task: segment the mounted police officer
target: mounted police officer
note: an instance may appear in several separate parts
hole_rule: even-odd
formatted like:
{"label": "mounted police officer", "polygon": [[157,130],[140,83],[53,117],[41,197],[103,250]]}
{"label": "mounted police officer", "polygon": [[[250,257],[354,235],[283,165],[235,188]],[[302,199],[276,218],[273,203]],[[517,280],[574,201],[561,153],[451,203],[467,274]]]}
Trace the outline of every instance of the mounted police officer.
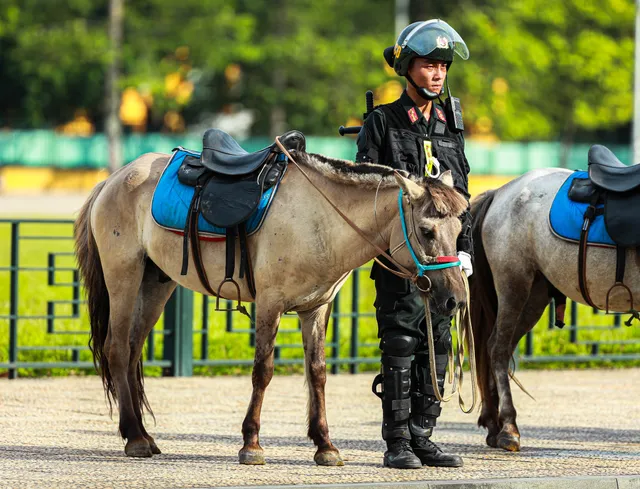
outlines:
{"label": "mounted police officer", "polygon": [[[458,101],[450,96],[443,104],[439,98],[444,92],[446,76],[456,53],[464,60],[469,56],[467,46],[457,32],[444,21],[436,19],[409,25],[400,34],[394,47],[387,48],[384,53],[385,59],[398,75],[405,77],[409,83],[399,99],[389,104],[379,106],[368,115],[357,139],[357,162],[373,162],[404,170],[415,175],[437,177],[442,171],[451,170],[455,188],[468,199],[468,163],[464,153],[463,125]],[[423,465],[457,467],[463,464],[461,457],[443,452],[430,438],[442,409],[434,394],[430,376],[424,304],[415,286],[408,280],[400,278],[374,263],[371,275],[375,282],[377,294],[375,304],[382,356],[382,373],[374,382],[374,392],[378,384],[382,384],[383,423],[382,436],[388,446],[383,458],[385,466],[397,468],[417,468]],[[442,394],[451,343],[451,317],[432,313],[438,387]],[[466,275],[472,274],[471,216],[467,210],[462,217],[462,231],[457,241],[458,255]]]}

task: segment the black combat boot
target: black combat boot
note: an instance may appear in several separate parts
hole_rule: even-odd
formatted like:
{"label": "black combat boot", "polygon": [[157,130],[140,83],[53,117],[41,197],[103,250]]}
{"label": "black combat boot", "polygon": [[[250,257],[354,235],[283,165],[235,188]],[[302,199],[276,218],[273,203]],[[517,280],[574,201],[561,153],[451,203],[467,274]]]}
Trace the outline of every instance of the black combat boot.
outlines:
{"label": "black combat boot", "polygon": [[[423,465],[443,467],[460,467],[464,464],[462,458],[457,455],[444,453],[435,443],[430,440],[437,419],[441,412],[441,406],[434,393],[430,374],[428,355],[424,353],[420,353],[415,356],[412,367],[411,418],[409,424],[411,435],[411,446],[415,454],[420,460]],[[437,381],[441,396],[444,392],[444,384],[448,355],[436,354],[436,363]]]}
{"label": "black combat boot", "polygon": [[[387,442],[387,450],[384,454],[384,466],[401,469],[411,469],[423,467],[421,461],[414,453],[410,444],[411,437],[408,425],[411,404],[410,395],[411,371],[411,357],[396,357],[382,354],[382,374],[376,377],[373,388],[375,393],[382,399],[383,411],[382,438]],[[382,393],[375,392],[377,384],[382,384],[383,389]]]}

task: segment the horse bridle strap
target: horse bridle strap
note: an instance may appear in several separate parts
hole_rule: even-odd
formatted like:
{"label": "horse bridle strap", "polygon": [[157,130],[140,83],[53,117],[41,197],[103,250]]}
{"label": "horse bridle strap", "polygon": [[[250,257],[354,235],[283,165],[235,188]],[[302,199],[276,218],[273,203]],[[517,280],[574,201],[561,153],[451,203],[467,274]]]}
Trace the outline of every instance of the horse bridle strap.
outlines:
{"label": "horse bridle strap", "polygon": [[311,179],[303,169],[293,158],[286,148],[282,144],[277,136],[274,140],[280,149],[287,157],[298,169],[302,174],[311,184],[349,225],[365,240],[378,251],[379,255],[383,256],[401,272],[399,272],[388,267],[376,258],[376,262],[389,271],[402,278],[410,279],[415,283],[419,275],[412,273],[394,259],[388,253],[375,243],[348,217],[330,200],[327,196]]}

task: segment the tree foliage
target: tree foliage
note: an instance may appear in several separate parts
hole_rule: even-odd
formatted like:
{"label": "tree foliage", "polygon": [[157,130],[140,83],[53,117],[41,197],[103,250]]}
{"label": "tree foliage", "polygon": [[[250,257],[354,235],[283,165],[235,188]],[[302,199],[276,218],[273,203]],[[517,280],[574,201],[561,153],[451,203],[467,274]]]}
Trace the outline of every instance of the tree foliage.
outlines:
{"label": "tree foliage", "polygon": [[[393,0],[184,0],[126,0],[122,90],[135,87],[149,106],[148,130],[164,130],[168,112],[177,114],[194,127],[215,113],[249,107],[255,114],[252,134],[263,135],[294,127],[312,134],[335,135],[337,126],[364,112],[364,90],[377,89],[396,77],[383,67],[382,50],[395,41]],[[445,2],[411,1],[411,19],[443,18],[458,30],[472,51],[469,61],[455,60],[450,74],[452,89],[462,100],[469,132],[493,131],[502,140],[548,140],[585,131],[610,130],[628,126],[632,116],[633,36],[635,8],[633,0],[560,0],[542,5],[536,0],[452,0]],[[14,127],[52,127],[70,120],[80,108],[100,127],[104,116],[104,74],[110,57],[107,33],[108,0],[4,0],[0,5],[0,125]]]}

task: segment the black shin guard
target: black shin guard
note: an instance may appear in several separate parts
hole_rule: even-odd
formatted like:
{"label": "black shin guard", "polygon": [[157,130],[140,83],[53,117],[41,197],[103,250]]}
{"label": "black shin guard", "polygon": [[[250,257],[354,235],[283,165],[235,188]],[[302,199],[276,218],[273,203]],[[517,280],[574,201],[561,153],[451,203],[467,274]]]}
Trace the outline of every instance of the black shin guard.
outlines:
{"label": "black shin guard", "polygon": [[[417,436],[427,437],[431,436],[433,428],[436,426],[436,421],[441,412],[441,407],[433,389],[429,364],[429,356],[425,353],[420,353],[416,354],[412,366],[411,412],[410,429],[412,435]],[[448,360],[448,354],[435,354],[436,365],[437,383],[441,396],[444,392],[444,383]]]}
{"label": "black shin guard", "polygon": [[383,415],[382,436],[384,440],[389,440],[402,438],[407,440],[411,438],[408,427],[411,403],[410,393],[411,383],[411,357],[398,357],[383,354],[382,358],[383,384],[382,402],[383,406]]}

